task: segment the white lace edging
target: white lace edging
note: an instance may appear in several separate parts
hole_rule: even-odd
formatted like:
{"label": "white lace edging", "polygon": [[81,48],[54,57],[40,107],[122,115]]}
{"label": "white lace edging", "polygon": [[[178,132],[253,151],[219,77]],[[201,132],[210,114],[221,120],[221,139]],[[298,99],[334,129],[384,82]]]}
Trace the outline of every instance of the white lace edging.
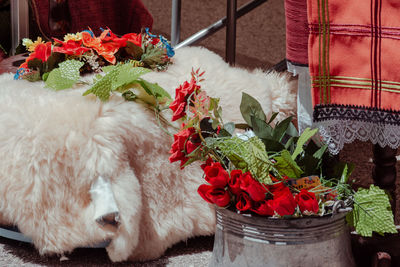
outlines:
{"label": "white lace edging", "polygon": [[320,129],[320,134],[324,141],[328,146],[329,151],[333,154],[338,154],[343,148],[345,143],[351,143],[357,139],[361,141],[370,141],[374,144],[378,144],[382,147],[388,146],[396,150],[400,145],[400,125],[378,124],[379,123],[360,121],[335,119],[333,120],[321,121],[314,124]]}

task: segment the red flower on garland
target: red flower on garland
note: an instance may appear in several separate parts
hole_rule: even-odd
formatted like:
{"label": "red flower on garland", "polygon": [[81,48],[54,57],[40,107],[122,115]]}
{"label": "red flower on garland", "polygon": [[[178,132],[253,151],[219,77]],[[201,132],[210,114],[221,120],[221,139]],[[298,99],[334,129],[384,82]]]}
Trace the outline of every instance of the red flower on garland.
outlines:
{"label": "red flower on garland", "polygon": [[317,200],[314,193],[312,192],[310,192],[304,189],[302,189],[299,194],[296,195],[295,198],[296,201],[299,206],[300,210],[302,213],[306,211],[310,212],[315,214],[318,213],[319,209],[318,201]]}
{"label": "red flower on garland", "polygon": [[[183,169],[183,165],[187,162],[189,158],[185,156],[190,153],[193,152],[199,145],[200,147],[201,142],[197,142],[198,136],[199,135],[195,134],[195,129],[193,127],[186,129],[182,130],[176,134],[174,136],[174,143],[173,143],[170,151],[168,152],[172,154],[169,158],[169,159],[171,163],[176,161],[181,160],[181,164],[180,165]],[[182,125],[183,129],[184,125]]]}
{"label": "red flower on garland", "polygon": [[223,188],[218,187],[210,185],[203,184],[198,188],[198,192],[201,197],[209,203],[214,204],[215,204],[220,207],[226,207],[230,202],[230,196],[228,192]]}
{"label": "red flower on garland", "polygon": [[90,48],[83,47],[82,44],[82,40],[78,41],[73,40],[69,40],[65,42],[59,40],[55,38],[54,37],[54,41],[57,43],[61,44],[63,46],[54,46],[53,50],[54,52],[63,53],[69,55],[75,55],[79,56],[90,50]]}
{"label": "red flower on garland", "polygon": [[214,186],[221,187],[225,187],[227,184],[229,179],[229,175],[227,171],[222,167],[221,163],[217,162],[211,164],[211,165],[204,168],[205,178],[205,180],[209,183]]}
{"label": "red flower on garland", "polygon": [[39,59],[43,61],[41,62],[46,62],[50,56],[52,51],[52,46],[51,42],[47,42],[45,43],[39,43],[35,48],[34,52],[30,53],[29,57],[26,59],[24,63],[20,65],[20,68],[28,68],[28,62],[34,59]]}
{"label": "red flower on garland", "polygon": [[142,43],[142,35],[140,34],[133,33],[129,33],[122,36],[122,38],[123,38],[137,46],[141,47]]}
{"label": "red flower on garland", "polygon": [[169,108],[173,111],[173,114],[172,121],[174,121],[181,118],[186,115],[186,108],[188,101],[189,96],[190,96],[201,87],[197,85],[196,80],[192,78],[190,83],[186,81],[181,85],[177,88],[176,87],[175,100],[170,104]]}

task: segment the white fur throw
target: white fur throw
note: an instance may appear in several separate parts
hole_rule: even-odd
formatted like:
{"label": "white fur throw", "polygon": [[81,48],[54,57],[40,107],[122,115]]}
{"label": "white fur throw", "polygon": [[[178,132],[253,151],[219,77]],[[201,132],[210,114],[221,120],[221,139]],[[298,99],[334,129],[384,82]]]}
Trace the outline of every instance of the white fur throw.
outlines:
{"label": "white fur throw", "polygon": [[[196,165],[180,170],[178,163],[170,164],[168,158],[172,139],[158,128],[153,112],[136,102],[126,102],[116,95],[104,104],[90,96],[82,97],[85,88],[72,89],[56,92],[46,89],[41,82],[14,81],[11,74],[2,74],[0,78],[0,217],[2,223],[17,225],[21,232],[32,239],[41,254],[60,254],[71,251],[77,247],[95,244],[110,238],[111,242],[107,249],[109,256],[113,261],[154,259],[162,255],[167,248],[180,241],[196,235],[208,235],[213,233],[215,225],[214,209],[198,196],[197,188],[203,181],[201,169]],[[240,120],[239,105],[242,91],[246,91],[261,102],[267,114],[281,109],[287,115],[295,110],[294,86],[287,81],[287,77],[272,73],[266,75],[260,71],[249,72],[243,69],[231,68],[217,55],[205,49],[192,47],[177,50],[173,63],[166,72],[146,74],[145,79],[158,83],[173,95],[176,87],[185,80],[189,79],[192,67],[206,71],[205,80],[201,87],[211,96],[221,98],[225,121]],[[92,184],[99,175],[109,178],[120,214],[121,223],[118,228],[100,226],[94,219],[94,206],[89,193]]]}

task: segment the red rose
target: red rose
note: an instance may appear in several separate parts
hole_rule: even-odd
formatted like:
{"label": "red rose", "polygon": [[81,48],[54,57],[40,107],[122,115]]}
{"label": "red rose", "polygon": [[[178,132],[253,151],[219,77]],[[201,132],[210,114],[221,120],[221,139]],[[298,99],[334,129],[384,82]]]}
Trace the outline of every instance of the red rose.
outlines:
{"label": "red rose", "polygon": [[298,193],[295,197],[295,200],[299,206],[300,210],[303,213],[305,211],[311,212],[315,214],[318,213],[319,209],[318,201],[317,200],[314,193],[312,192],[310,192],[304,189],[302,189],[299,194]]}
{"label": "red rose", "polygon": [[205,167],[210,166],[211,166],[211,165],[213,162],[212,158],[210,156],[203,165],[202,163],[201,166],[200,166],[204,172]]}
{"label": "red rose", "polygon": [[246,193],[242,191],[237,197],[237,199],[236,208],[240,211],[246,211],[250,209],[252,205],[252,202],[250,198]]}
{"label": "red rose", "polygon": [[287,215],[292,215],[294,212],[297,205],[297,204],[290,190],[283,190],[281,195],[275,195],[273,199],[269,201],[269,204],[272,208],[275,211],[280,215],[282,216]]}
{"label": "red rose", "polygon": [[232,193],[236,195],[238,195],[241,191],[240,187],[240,183],[242,176],[242,170],[238,169],[234,169],[236,170],[232,170],[230,174],[230,178],[228,182],[229,187]]}
{"label": "red rose", "polygon": [[186,108],[188,100],[188,97],[192,95],[194,91],[200,88],[196,83],[196,82],[193,78],[190,83],[186,81],[175,90],[176,91],[175,96],[175,100],[171,103],[169,107],[173,112],[172,122],[186,115]]}
{"label": "red rose", "polygon": [[263,200],[264,201],[255,202],[250,210],[256,213],[257,214],[264,216],[271,216],[274,214],[274,210],[271,207],[269,201]]}
{"label": "red rose", "polygon": [[[171,147],[171,150],[168,152],[172,154],[169,158],[169,159],[171,163],[176,161],[181,160],[181,165],[180,163],[181,168],[188,160],[189,159],[185,155],[189,154],[201,144],[202,143],[198,142],[192,141],[198,139],[193,137],[196,137],[195,130],[193,127],[190,128],[182,130],[176,134],[174,136],[174,142]],[[183,129],[184,125],[182,125]]]}
{"label": "red rose", "polygon": [[242,177],[240,184],[240,189],[241,189],[247,192],[254,201],[260,201],[265,199],[265,195],[267,191],[262,185],[251,176],[250,172],[246,172]]}
{"label": "red rose", "polygon": [[229,204],[230,200],[230,196],[228,192],[222,188],[217,187],[210,185],[209,185],[204,184],[199,186],[198,191],[199,195],[206,201],[209,203],[215,204],[220,207],[225,207]]}
{"label": "red rose", "polygon": [[225,187],[227,184],[229,179],[229,175],[227,171],[223,169],[223,168],[219,162],[215,162],[211,164],[211,165],[204,168],[205,178],[205,180],[211,184],[211,185],[219,187]]}

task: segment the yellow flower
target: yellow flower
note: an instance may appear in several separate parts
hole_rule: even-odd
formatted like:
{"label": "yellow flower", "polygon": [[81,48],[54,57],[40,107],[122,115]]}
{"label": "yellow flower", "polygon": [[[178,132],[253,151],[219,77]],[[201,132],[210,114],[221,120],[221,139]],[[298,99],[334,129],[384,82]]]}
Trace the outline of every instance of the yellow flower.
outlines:
{"label": "yellow flower", "polygon": [[29,46],[30,46],[34,43],[33,42],[31,39],[27,38],[23,38],[22,43],[22,45],[26,47],[28,50]]}
{"label": "yellow flower", "polygon": [[25,38],[23,40],[22,44],[26,47],[29,52],[31,52],[35,51],[35,49],[38,44],[45,43],[42,39],[41,37],[38,37],[36,41],[33,42],[31,39]]}
{"label": "yellow flower", "polygon": [[68,40],[79,41],[82,39],[82,34],[83,33],[79,32],[75,34],[68,34],[64,36],[64,41],[67,42]]}

